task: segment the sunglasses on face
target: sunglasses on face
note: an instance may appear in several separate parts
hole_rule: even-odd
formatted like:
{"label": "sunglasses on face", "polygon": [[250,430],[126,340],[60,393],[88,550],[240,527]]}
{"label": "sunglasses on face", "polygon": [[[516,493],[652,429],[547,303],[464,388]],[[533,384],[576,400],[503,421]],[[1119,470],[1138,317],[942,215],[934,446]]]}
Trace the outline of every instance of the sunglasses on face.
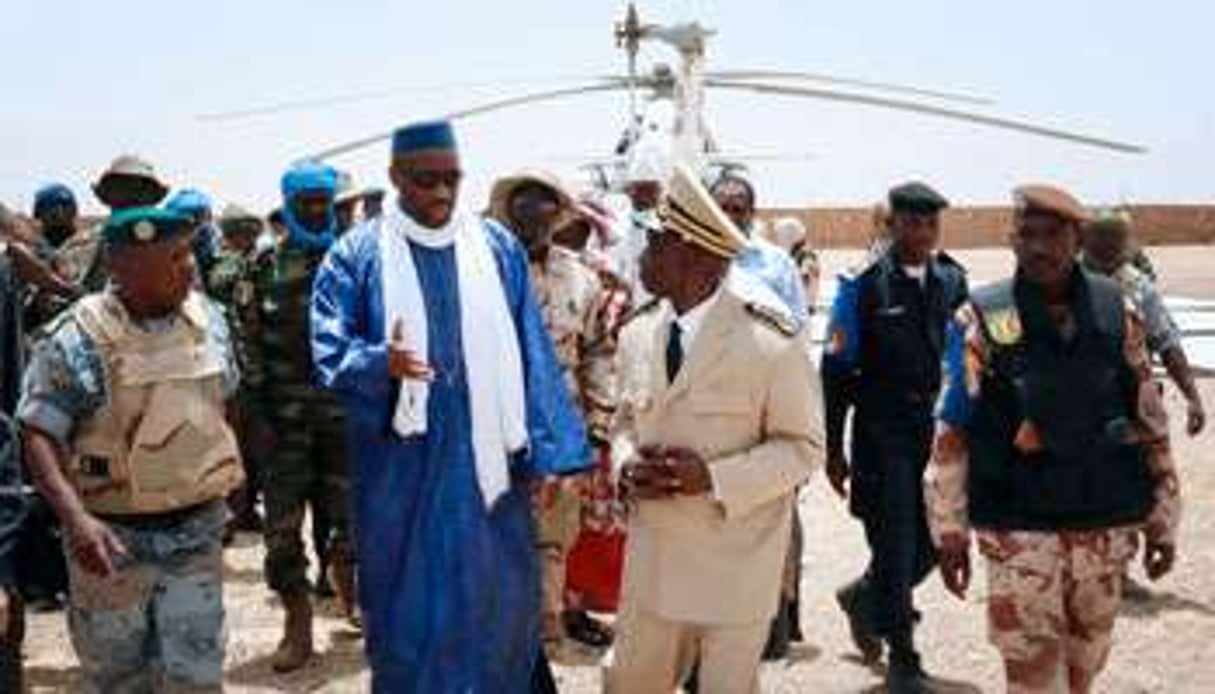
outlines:
{"label": "sunglasses on face", "polygon": [[463,173],[459,170],[445,170],[415,169],[406,172],[406,177],[412,185],[418,188],[429,191],[437,189],[442,186],[454,190],[460,183]]}
{"label": "sunglasses on face", "polygon": [[750,213],[750,209],[747,205],[740,203],[726,203],[720,205],[721,210],[728,216],[744,216]]}

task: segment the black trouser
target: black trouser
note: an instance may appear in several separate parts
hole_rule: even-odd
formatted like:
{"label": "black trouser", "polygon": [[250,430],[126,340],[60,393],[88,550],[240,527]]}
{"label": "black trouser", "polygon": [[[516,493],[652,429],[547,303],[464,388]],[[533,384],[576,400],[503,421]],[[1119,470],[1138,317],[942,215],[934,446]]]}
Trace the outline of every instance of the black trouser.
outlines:
{"label": "black trouser", "polygon": [[24,605],[20,597],[11,590],[9,597],[8,631],[5,636],[0,637],[0,692],[22,692],[22,646],[25,630]]}
{"label": "black trouser", "polygon": [[55,600],[68,591],[68,579],[61,532],[58,521],[51,506],[39,493],[29,493],[26,499],[26,514],[22,523],[15,554],[17,567],[17,581],[27,601]]}
{"label": "black trouser", "polygon": [[908,461],[900,461],[908,464],[895,466],[898,470],[888,468],[883,493],[886,503],[862,519],[871,557],[866,573],[866,589],[870,611],[870,627],[879,635],[887,637],[910,633],[916,618],[912,597],[913,590],[928,576],[935,564],[935,552],[927,525],[919,474],[920,466]]}
{"label": "black trouser", "polygon": [[931,452],[934,424],[931,405],[927,396],[883,407],[871,406],[858,411],[854,421],[853,460],[853,511],[862,520],[871,556],[864,583],[869,626],[878,635],[885,637],[909,636],[916,617],[912,601],[912,592],[929,574],[935,563],[935,554],[926,520],[922,478]]}

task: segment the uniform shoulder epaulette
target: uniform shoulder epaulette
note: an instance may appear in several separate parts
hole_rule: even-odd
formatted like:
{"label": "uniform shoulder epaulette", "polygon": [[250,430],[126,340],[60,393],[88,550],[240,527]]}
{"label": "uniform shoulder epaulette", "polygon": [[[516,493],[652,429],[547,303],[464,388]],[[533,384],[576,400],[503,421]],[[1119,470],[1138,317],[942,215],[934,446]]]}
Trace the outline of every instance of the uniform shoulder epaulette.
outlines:
{"label": "uniform shoulder epaulette", "polygon": [[938,250],[936,254],[936,259],[940,264],[954,268],[962,274],[967,274],[966,268],[959,261],[944,250]]}
{"label": "uniform shoulder epaulette", "polygon": [[838,274],[838,279],[846,281],[857,281],[865,274],[879,267],[885,255],[884,253],[868,253],[864,259],[847,267]]}
{"label": "uniform shoulder epaulette", "polygon": [[765,304],[754,302],[746,302],[744,306],[747,313],[763,324],[777,331],[786,337],[793,337],[798,333],[799,327],[788,313]]}

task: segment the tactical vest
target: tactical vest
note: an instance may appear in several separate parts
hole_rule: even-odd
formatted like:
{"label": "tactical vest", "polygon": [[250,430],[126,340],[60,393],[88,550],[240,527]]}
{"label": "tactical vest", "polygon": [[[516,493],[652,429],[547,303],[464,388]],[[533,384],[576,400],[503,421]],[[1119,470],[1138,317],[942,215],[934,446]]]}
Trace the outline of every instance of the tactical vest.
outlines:
{"label": "tactical vest", "polygon": [[[1141,522],[1152,508],[1153,488],[1143,449],[1133,439],[1138,380],[1124,359],[1124,299],[1119,287],[1107,279],[1085,274],[1074,279],[1071,308],[1076,328],[1071,340],[1063,340],[1033,327],[1051,324],[1045,308],[1019,297],[1013,279],[978,289],[972,297],[991,354],[981,378],[981,394],[967,426],[970,467],[968,478],[969,516],[976,527],[1028,530],[1092,529]],[[1013,444],[1024,421],[1038,432],[1041,446],[1029,453]]]}
{"label": "tactical vest", "polygon": [[859,393],[858,415],[884,420],[898,413],[918,413],[925,419],[930,417],[941,383],[941,363],[946,325],[952,313],[965,298],[966,290],[961,274],[944,267],[928,266],[929,278],[923,285],[916,280],[903,278],[899,272],[889,251],[862,279],[860,302],[861,321],[860,365],[865,377]]}
{"label": "tactical vest", "polygon": [[165,332],[149,332],[136,327],[116,297],[107,292],[83,298],[73,309],[76,322],[94,344],[105,370],[107,401],[90,416],[80,422],[72,443],[68,475],[87,509],[95,513],[121,515],[150,514],[174,511],[224,496],[242,483],[244,475],[235,435],[226,422],[221,382],[223,369],[220,355],[207,342],[207,314],[204,297],[192,292],[183,305],[180,318]]}

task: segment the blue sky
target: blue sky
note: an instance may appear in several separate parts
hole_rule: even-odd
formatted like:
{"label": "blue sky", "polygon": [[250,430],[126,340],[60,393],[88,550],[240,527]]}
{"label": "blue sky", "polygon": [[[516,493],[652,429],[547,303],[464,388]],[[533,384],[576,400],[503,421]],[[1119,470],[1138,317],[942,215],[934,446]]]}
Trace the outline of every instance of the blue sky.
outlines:
{"label": "blue sky", "polygon": [[[558,86],[557,78],[620,72],[624,63],[611,38],[612,22],[623,14],[625,2],[574,0],[487,2],[219,0],[193,4],[146,0],[4,0],[0,59],[5,99],[0,121],[0,201],[26,209],[38,183],[61,179],[77,190],[87,208],[97,208],[86,186],[118,152],[135,151],[152,160],[172,184],[202,187],[219,199],[264,207],[275,203],[278,178],[287,161],[317,148],[529,88]],[[802,100],[710,94],[708,113],[719,140],[729,151],[812,153],[812,159],[753,166],[762,202],[797,205],[870,203],[901,178],[923,177],[961,203],[1003,202],[1013,184],[1045,179],[1071,187],[1087,201],[1215,202],[1215,91],[1210,86],[1215,5],[1194,0],[1171,2],[1021,0],[1013,3],[920,0],[916,2],[694,1],[641,2],[643,20],[697,20],[718,30],[709,47],[709,68],[806,70],[971,92],[998,99],[996,112],[1144,144],[1149,155],[1121,155],[966,125]],[[459,127],[469,181],[465,201],[479,205],[492,178],[529,164],[562,169],[577,155],[603,153],[613,145],[628,115],[624,96],[602,95],[468,120]],[[226,123],[200,123],[197,114],[291,100],[401,87],[400,96],[351,105]],[[367,182],[381,182],[387,152],[381,146],[339,161]],[[647,57],[674,62],[664,47],[652,46]]]}

